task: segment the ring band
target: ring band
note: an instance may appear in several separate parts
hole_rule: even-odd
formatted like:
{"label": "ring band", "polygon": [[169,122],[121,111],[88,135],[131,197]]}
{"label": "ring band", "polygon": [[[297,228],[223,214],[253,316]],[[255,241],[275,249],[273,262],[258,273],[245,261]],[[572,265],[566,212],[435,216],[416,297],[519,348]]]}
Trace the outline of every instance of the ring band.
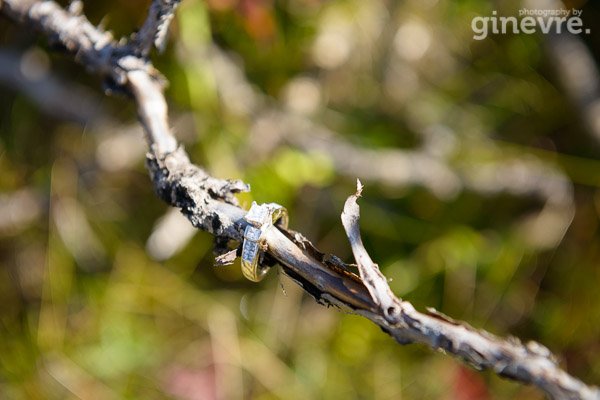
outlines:
{"label": "ring band", "polygon": [[259,241],[262,233],[260,229],[253,227],[255,226],[248,225],[245,230],[241,261],[241,268],[244,276],[251,281],[257,282],[263,279],[267,272],[267,268],[259,268],[258,264],[259,254]]}
{"label": "ring band", "polygon": [[260,255],[260,240],[263,233],[273,225],[287,229],[289,218],[285,208],[275,203],[271,203],[259,205],[254,201],[250,209],[244,218],[249,224],[245,230],[241,261],[241,267],[243,275],[251,281],[256,282],[262,280],[268,271],[269,267],[262,266],[259,262]]}
{"label": "ring band", "polygon": [[271,220],[273,225],[277,225],[283,229],[287,230],[289,222],[289,218],[287,210],[282,206],[276,203],[269,203],[264,205],[268,207],[272,210],[271,216]]}

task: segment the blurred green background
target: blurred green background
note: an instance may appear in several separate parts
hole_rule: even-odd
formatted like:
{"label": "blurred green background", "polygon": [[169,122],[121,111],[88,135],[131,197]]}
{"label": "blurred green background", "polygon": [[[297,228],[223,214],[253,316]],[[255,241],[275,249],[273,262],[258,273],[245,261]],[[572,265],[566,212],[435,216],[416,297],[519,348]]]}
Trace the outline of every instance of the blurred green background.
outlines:
{"label": "blurred green background", "polygon": [[[252,201],[282,203],[291,213],[291,227],[311,239],[320,250],[353,260],[339,217],[346,197],[354,192],[357,176],[367,185],[361,200],[361,224],[366,248],[388,278],[395,293],[423,310],[426,305],[497,334],[539,341],[557,353],[565,369],[589,383],[600,383],[600,119],[600,87],[597,64],[600,51],[599,2],[570,2],[565,6],[581,8],[587,35],[565,38],[554,35],[499,34],[475,41],[470,21],[476,16],[517,15],[520,8],[549,8],[543,3],[431,0],[384,1],[336,0],[184,0],[179,7],[165,54],[152,56],[155,64],[171,83],[166,92],[175,133],[193,159],[217,177],[243,179],[253,190],[238,197],[246,209]],[[238,264],[215,269],[212,235],[194,231],[186,220],[155,197],[144,164],[145,143],[130,99],[103,96],[102,81],[28,29],[0,21],[0,397],[13,399],[542,399],[538,390],[468,368],[452,358],[417,345],[400,346],[365,319],[321,307],[276,270],[258,285],[242,279]],[[88,19],[122,36],[141,26],[149,1],[83,2]]]}

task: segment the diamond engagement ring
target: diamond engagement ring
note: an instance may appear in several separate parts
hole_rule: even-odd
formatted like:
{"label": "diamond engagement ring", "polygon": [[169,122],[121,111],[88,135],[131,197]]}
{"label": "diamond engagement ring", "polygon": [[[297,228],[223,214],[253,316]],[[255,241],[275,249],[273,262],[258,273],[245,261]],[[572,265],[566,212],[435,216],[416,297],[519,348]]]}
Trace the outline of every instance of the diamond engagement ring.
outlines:
{"label": "diamond engagement ring", "polygon": [[248,279],[255,282],[262,280],[268,271],[268,267],[262,266],[259,262],[261,237],[263,233],[272,226],[277,225],[286,230],[289,222],[287,211],[284,207],[275,203],[271,203],[259,205],[254,201],[250,209],[244,218],[249,224],[246,228],[244,235],[244,239],[242,251],[241,263],[243,275]]}

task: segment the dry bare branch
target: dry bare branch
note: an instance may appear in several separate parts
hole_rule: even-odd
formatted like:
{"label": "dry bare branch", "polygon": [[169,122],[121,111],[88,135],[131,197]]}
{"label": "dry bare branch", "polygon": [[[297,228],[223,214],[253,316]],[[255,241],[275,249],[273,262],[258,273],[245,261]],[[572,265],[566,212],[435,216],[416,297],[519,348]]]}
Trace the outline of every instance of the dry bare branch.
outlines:
{"label": "dry bare branch", "polygon": [[[422,343],[434,349],[441,349],[455,355],[477,368],[490,368],[500,375],[525,383],[534,384],[554,399],[600,399],[600,391],[594,387],[587,386],[561,369],[547,348],[536,343],[522,344],[516,339],[500,339],[486,332],[475,330],[465,323],[455,321],[431,309],[425,314],[417,312],[411,304],[395,297],[381,274],[362,245],[358,226],[359,212],[356,200],[361,191],[349,199],[344,210],[344,222],[359,268],[361,278],[347,271],[343,263],[337,257],[321,253],[299,233],[269,229],[264,234],[270,256],[282,264],[284,272],[322,304],[337,306],[368,318],[401,343]],[[12,0],[0,0],[0,13],[38,30],[73,53],[78,61],[112,81],[117,89],[124,89],[134,96],[150,149],[146,163],[157,195],[169,204],[178,208],[196,227],[206,230],[219,238],[241,241],[246,222],[242,219],[246,211],[238,207],[234,194],[250,188],[242,182],[216,179],[191,163],[187,155],[172,136],[167,120],[167,107],[162,91],[162,78],[143,55],[143,51],[133,49],[131,43],[122,45],[116,44],[111,35],[96,28],[74,7],[67,12],[51,1],[36,2]]]}
{"label": "dry bare branch", "polygon": [[143,56],[147,56],[153,46],[157,48],[160,53],[164,50],[169,26],[180,0],[154,0],[151,5],[146,19],[139,31],[133,37],[131,44],[133,49]]}
{"label": "dry bare branch", "polygon": [[379,306],[378,315],[359,312],[377,324],[400,343],[423,343],[434,349],[441,349],[457,356],[478,369],[491,369],[500,375],[520,381],[533,383],[543,390],[554,399],[599,399],[600,393],[597,388],[587,386],[569,375],[560,368],[556,359],[548,349],[539,343],[531,342],[524,345],[517,338],[501,339],[485,331],[476,330],[466,323],[454,320],[429,307],[426,314],[416,311],[412,304],[396,297],[390,289],[386,279],[372,260],[363,246],[359,229],[359,208],[357,201],[363,188],[358,180],[356,193],[347,199],[342,216],[342,221],[350,242],[363,281],[368,289],[373,301]]}

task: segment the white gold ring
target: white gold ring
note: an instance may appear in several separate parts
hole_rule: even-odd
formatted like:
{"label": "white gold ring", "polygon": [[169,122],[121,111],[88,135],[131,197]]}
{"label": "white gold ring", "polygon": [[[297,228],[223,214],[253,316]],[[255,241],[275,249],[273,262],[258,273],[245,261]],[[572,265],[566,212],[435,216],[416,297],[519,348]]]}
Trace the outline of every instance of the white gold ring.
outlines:
{"label": "white gold ring", "polygon": [[269,267],[265,267],[259,263],[260,254],[261,238],[262,234],[273,225],[277,225],[287,230],[289,218],[286,209],[280,205],[273,203],[263,204],[259,205],[253,201],[251,208],[244,218],[249,224],[245,229],[241,260],[242,272],[245,277],[250,280],[256,282],[262,280],[268,271]]}

